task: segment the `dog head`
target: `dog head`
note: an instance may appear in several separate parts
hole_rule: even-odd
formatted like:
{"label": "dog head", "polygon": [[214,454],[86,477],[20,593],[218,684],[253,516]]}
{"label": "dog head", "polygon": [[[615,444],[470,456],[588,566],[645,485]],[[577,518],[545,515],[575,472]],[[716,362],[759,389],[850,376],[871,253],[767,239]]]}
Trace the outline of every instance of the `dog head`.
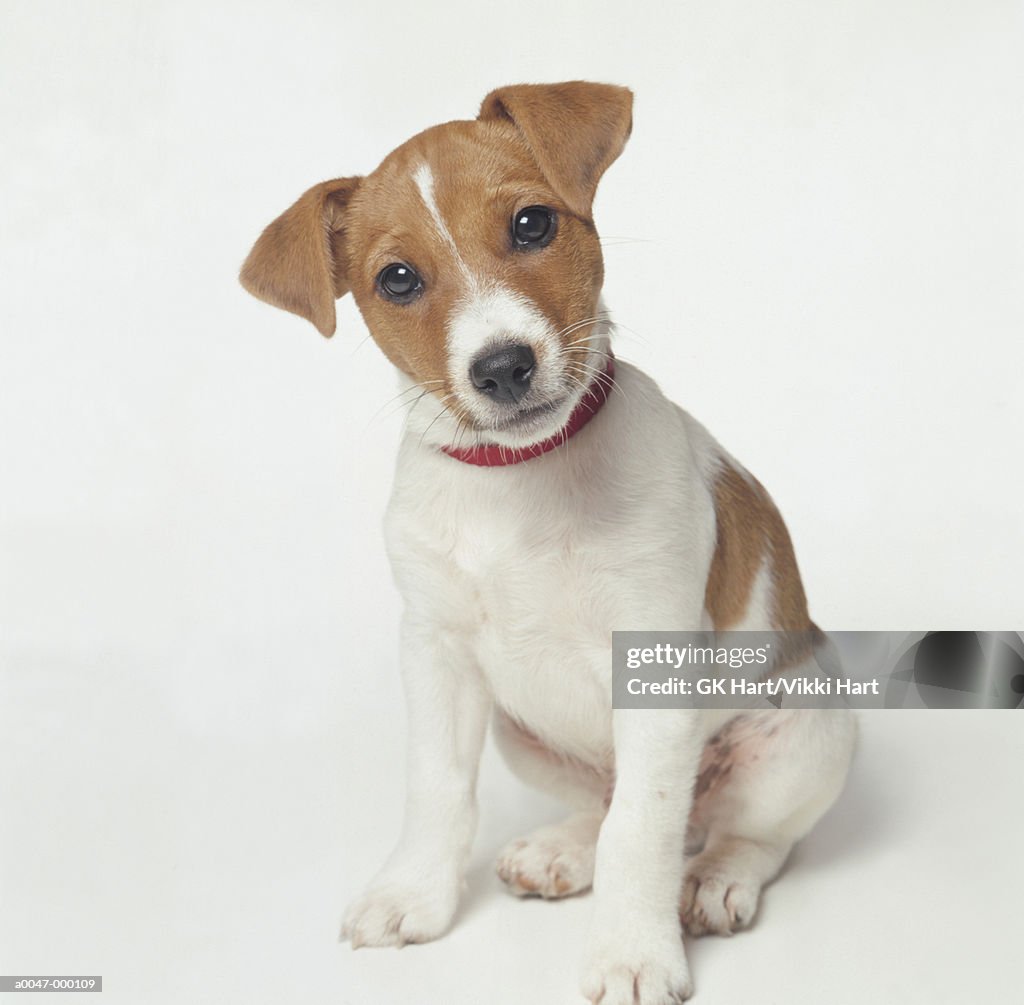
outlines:
{"label": "dog head", "polygon": [[336,179],[314,186],[264,230],[242,268],[241,283],[257,297],[309,320],[326,337],[335,332],[335,299],[351,292],[375,341],[399,370],[445,406],[445,437],[459,429],[478,441],[520,446],[550,435],[562,426],[600,366],[607,344],[598,304],[603,278],[602,254],[590,212],[598,181],[623,149],[631,128],[632,95],[626,88],[573,82],[553,85],[520,85],[495,90],[484,99],[477,120],[450,122],[424,131],[395,150],[368,176]]}

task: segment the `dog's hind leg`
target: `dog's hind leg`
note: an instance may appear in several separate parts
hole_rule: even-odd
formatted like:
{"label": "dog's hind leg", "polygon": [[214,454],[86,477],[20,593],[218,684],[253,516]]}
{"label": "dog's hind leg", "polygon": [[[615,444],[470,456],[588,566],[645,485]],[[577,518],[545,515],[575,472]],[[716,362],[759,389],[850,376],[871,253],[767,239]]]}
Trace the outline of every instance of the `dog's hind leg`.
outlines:
{"label": "dog's hind leg", "polygon": [[730,721],[706,744],[696,786],[690,827],[707,835],[703,849],[688,862],[680,907],[681,918],[690,934],[729,934],[748,925],[756,914],[761,888],[779,872],[794,843],[805,835],[836,799],[845,780],[855,740],[855,721],[846,709],[806,709],[802,710],[769,710],[744,714]]}
{"label": "dog's hind leg", "polygon": [[508,844],[498,856],[497,873],[513,893],[521,896],[538,895],[545,898],[559,898],[587,890],[592,885],[597,837],[606,812],[611,778],[574,760],[560,756],[502,712],[496,711],[494,719],[494,734],[497,745],[511,768],[521,779],[570,805],[575,811],[560,823],[543,827]]}

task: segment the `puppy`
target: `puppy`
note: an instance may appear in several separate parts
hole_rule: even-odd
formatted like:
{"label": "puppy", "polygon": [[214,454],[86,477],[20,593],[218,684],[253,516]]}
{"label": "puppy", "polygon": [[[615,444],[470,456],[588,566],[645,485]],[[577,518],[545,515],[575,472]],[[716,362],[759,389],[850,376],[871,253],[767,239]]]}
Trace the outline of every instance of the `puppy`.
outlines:
{"label": "puppy", "polygon": [[371,174],[317,184],[264,230],[242,268],[241,282],[256,297],[308,319],[326,337],[335,331],[335,299],[351,291],[373,338],[395,366],[414,405],[409,411],[386,521],[387,551],[404,601],[400,657],[409,719],[408,798],[398,845],[363,895],[348,908],[342,931],[354,946],[400,945],[437,938],[453,919],[475,827],[477,766],[490,719],[498,746],[521,778],[564,799],[571,815],[507,845],[497,871],[512,892],[555,898],[594,888],[594,914],[582,976],[583,995],[603,1005],[678,1003],[693,991],[680,930],[728,934],[751,923],[762,886],[776,875],[789,851],[834,801],[844,781],[853,747],[854,724],[844,711],[612,710],[610,633],[615,629],[813,629],[787,530],[766,491],[694,419],[664,397],[649,376],[611,356],[612,323],[600,300],[604,265],[591,210],[598,180],[622,151],[631,130],[632,92],[616,86],[575,82],[500,88],[485,97],[477,119],[434,126],[398,147]]}

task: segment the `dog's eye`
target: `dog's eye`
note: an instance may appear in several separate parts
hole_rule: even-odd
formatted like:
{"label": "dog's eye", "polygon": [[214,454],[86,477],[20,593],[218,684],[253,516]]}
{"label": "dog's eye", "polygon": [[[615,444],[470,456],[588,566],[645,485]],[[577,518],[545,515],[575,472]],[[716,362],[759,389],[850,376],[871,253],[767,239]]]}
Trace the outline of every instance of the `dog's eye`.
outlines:
{"label": "dog's eye", "polygon": [[521,248],[534,248],[546,246],[555,235],[555,216],[552,210],[542,206],[529,206],[516,213],[512,221],[512,234],[515,245]]}
{"label": "dog's eye", "polygon": [[398,302],[406,302],[412,299],[422,288],[422,282],[418,274],[409,266],[399,263],[395,263],[384,268],[379,275],[377,281],[379,289],[386,298]]}

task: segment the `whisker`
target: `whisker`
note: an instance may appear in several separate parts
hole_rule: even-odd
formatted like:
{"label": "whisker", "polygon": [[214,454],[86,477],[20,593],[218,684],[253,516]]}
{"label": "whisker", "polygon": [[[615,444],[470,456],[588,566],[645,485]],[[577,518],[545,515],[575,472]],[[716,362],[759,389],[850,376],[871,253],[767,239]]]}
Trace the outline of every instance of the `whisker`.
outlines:
{"label": "whisker", "polygon": [[424,438],[435,423],[447,412],[452,412],[446,401],[452,397],[452,391],[441,399],[442,403],[442,408],[434,417],[421,434],[418,445],[422,446]]}
{"label": "whisker", "polygon": [[424,389],[413,399],[399,403],[396,407],[386,414],[385,418],[390,418],[407,407],[409,409],[407,416],[412,414],[414,410],[421,401],[425,397],[430,393],[430,389]]}
{"label": "whisker", "polygon": [[566,326],[555,335],[559,338],[571,333],[580,328],[590,324],[594,324],[610,320],[610,312],[606,311],[601,311],[596,315],[578,320]]}
{"label": "whisker", "polygon": [[579,360],[570,360],[566,365],[580,372],[586,373],[595,378],[604,375],[606,371],[586,362]]}
{"label": "whisker", "polygon": [[385,401],[373,414],[368,421],[368,425],[379,417],[385,408],[404,397],[420,390],[420,393],[415,400],[411,399],[399,402],[398,407],[386,415],[387,419],[408,405],[414,405],[426,394],[430,392],[430,387],[427,385],[443,384],[444,380],[438,379],[414,384]]}
{"label": "whisker", "polygon": [[627,325],[623,324],[616,320],[615,327],[629,333],[638,341],[648,347],[651,345],[650,340],[632,328]]}
{"label": "whisker", "polygon": [[[379,419],[384,421],[399,413],[403,409],[408,409],[407,418],[412,414],[427,395],[437,390],[437,387],[426,387],[415,383],[412,387],[408,387],[383,404],[370,418],[367,422],[368,426]],[[410,396],[406,401],[400,402],[388,412],[382,415],[385,409],[404,395],[416,393],[414,392],[419,391],[415,398]],[[429,383],[444,384],[443,380],[429,382]]]}
{"label": "whisker", "polygon": [[461,447],[463,437],[469,428],[468,423],[466,423],[464,419],[459,418],[454,441],[452,447],[455,450],[459,450]]}
{"label": "whisker", "polygon": [[586,345],[589,340],[589,337],[569,342],[565,346],[561,346],[555,351],[555,355],[560,356],[571,356],[575,355],[574,350],[578,345]]}
{"label": "whisker", "polygon": [[[650,348],[650,340],[633,328],[616,319],[612,320],[610,311],[604,311],[597,317],[585,320],[569,326],[560,333],[559,337],[571,333],[575,327],[591,323],[607,323],[613,330],[627,332],[635,341]],[[589,334],[567,344],[566,348],[585,342],[590,338]]]}
{"label": "whisker", "polygon": [[595,381],[599,380],[603,380],[609,383],[610,387],[618,391],[622,396],[624,400],[629,401],[629,397],[622,389],[620,384],[614,377],[610,377],[605,370],[598,369],[589,364],[574,360],[567,363],[567,369],[576,374],[581,373],[587,375]]}
{"label": "whisker", "polygon": [[[604,310],[593,316],[580,319],[566,326],[558,333],[556,337],[561,338],[589,325],[599,326],[613,324],[609,310]],[[590,338],[592,333],[589,333],[575,342],[585,341]]]}
{"label": "whisker", "polygon": [[350,351],[350,356],[354,356],[362,347],[372,336],[368,333],[364,338],[359,341]]}

